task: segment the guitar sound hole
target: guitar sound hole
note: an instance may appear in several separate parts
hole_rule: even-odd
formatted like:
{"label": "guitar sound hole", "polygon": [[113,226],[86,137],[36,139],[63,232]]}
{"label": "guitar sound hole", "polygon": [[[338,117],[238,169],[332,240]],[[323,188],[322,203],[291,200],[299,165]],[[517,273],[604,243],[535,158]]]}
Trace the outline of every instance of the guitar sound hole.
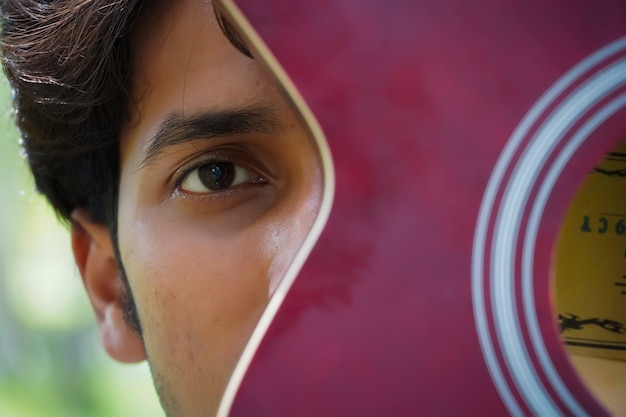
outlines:
{"label": "guitar sound hole", "polygon": [[626,416],[626,320],[626,140],[595,165],[585,179],[569,206],[557,240],[554,262],[554,280],[556,299],[556,314],[566,352],[581,379],[600,402],[612,413]]}

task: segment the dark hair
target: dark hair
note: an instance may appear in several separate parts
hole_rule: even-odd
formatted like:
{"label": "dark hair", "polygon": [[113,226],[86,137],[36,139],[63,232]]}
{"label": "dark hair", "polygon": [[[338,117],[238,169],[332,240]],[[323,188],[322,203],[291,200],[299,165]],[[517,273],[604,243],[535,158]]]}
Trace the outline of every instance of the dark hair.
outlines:
{"label": "dark hair", "polygon": [[133,26],[140,13],[144,2],[140,0],[93,1],[85,0],[47,1],[24,0],[6,0],[1,4],[2,28],[0,44],[4,69],[14,92],[15,121],[21,133],[24,149],[39,191],[44,194],[62,217],[68,219],[73,208],[86,207],[93,222],[105,223],[115,232],[119,163],[118,144],[121,128],[127,121],[132,74],[131,69],[132,47],[131,38]]}

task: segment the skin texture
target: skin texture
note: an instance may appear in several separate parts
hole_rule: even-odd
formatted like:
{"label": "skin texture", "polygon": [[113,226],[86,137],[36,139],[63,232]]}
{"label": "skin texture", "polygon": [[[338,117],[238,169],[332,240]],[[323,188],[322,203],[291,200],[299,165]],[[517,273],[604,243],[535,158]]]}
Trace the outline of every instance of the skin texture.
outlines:
{"label": "skin texture", "polygon": [[[168,416],[213,416],[234,365],[276,286],[308,232],[319,207],[321,181],[317,154],[298,117],[257,62],[237,52],[220,31],[210,2],[186,0],[165,3],[145,16],[136,31],[135,83],[133,97],[133,118],[121,137],[121,167],[118,228],[120,253],[141,322],[143,339],[129,329],[123,319],[119,294],[119,272],[109,234],[103,225],[92,223],[83,209],[73,213],[72,239],[77,262],[98,319],[105,348],[117,361],[134,362],[148,358],[160,399]],[[197,179],[197,166],[226,161],[237,167],[228,186],[213,193]],[[193,119],[208,114],[215,124],[195,129],[181,127],[165,132],[161,125],[167,120]],[[234,128],[224,128],[224,114],[237,114]],[[170,144],[156,148],[151,144],[155,137],[166,139]]]}

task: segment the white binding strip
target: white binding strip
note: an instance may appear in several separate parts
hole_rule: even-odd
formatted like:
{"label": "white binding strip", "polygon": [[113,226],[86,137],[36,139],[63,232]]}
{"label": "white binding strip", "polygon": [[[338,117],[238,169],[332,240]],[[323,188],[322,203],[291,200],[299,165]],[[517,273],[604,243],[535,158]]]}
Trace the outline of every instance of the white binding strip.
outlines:
{"label": "white binding strip", "polygon": [[262,63],[266,65],[304,120],[318,149],[323,179],[323,190],[319,211],[310,231],[303,242],[299,250],[273,294],[266,308],[252,334],[232,374],[221,401],[216,417],[225,417],[229,415],[236,395],[246,372],[262,340],[294,281],[317,241],[329,218],[335,192],[335,178],[333,162],[325,136],[317,120],[291,80],[236,5],[231,0],[213,1],[239,30],[246,39],[249,45],[261,58]]}
{"label": "white binding strip", "polygon": [[518,148],[532,127],[544,112],[559,96],[563,92],[587,71],[594,66],[625,49],[626,45],[626,38],[622,38],[608,45],[595,53],[577,65],[557,81],[535,104],[529,111],[506,144],[495,166],[486,188],[478,215],[473,245],[472,258],[472,293],[473,307],[477,333],[485,361],[495,386],[510,414],[514,416],[523,416],[523,411],[515,399],[508,385],[498,362],[489,328],[483,290],[485,251],[488,230],[498,191]]}
{"label": "white binding strip", "polygon": [[[559,408],[547,394],[528,354],[521,329],[515,304],[515,280],[498,280],[498,276],[516,276],[514,271],[519,230],[530,195],[542,169],[555,148],[572,127],[603,97],[613,91],[623,80],[626,69],[623,62],[612,66],[595,75],[567,97],[549,116],[535,135],[522,154],[511,177],[502,200],[501,210],[496,220],[492,260],[494,267],[492,271],[493,296],[492,301],[498,318],[496,325],[500,343],[510,371],[518,390],[522,394],[533,413],[537,415],[555,415],[559,413]],[[557,378],[551,380],[559,392],[565,394],[562,398],[572,413],[577,416],[587,415],[567,390],[554,371],[551,375]],[[534,324],[535,337],[540,337],[537,321],[528,324]],[[522,266],[527,272],[532,271],[532,264],[523,263]],[[528,294],[523,292],[524,305],[529,301]],[[544,347],[540,351],[546,360],[547,354]],[[553,367],[549,359],[548,375]],[[530,296],[533,309],[532,290]],[[529,306],[523,305],[526,312]]]}

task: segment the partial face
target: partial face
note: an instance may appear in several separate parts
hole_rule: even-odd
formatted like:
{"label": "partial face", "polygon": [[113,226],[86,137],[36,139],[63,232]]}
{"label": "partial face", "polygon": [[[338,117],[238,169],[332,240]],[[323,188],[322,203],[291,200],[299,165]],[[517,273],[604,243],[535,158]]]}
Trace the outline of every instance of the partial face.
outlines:
{"label": "partial face", "polygon": [[121,255],[142,324],[145,347],[163,405],[170,416],[205,416],[214,414],[233,367],[272,293],[309,230],[317,212],[320,196],[320,176],[316,151],[295,114],[257,62],[242,55],[226,39],[219,28],[210,3],[199,0],[168,2],[147,16],[137,30],[134,95],[136,115],[123,134],[121,145],[121,177],[119,207],[119,242]]}

